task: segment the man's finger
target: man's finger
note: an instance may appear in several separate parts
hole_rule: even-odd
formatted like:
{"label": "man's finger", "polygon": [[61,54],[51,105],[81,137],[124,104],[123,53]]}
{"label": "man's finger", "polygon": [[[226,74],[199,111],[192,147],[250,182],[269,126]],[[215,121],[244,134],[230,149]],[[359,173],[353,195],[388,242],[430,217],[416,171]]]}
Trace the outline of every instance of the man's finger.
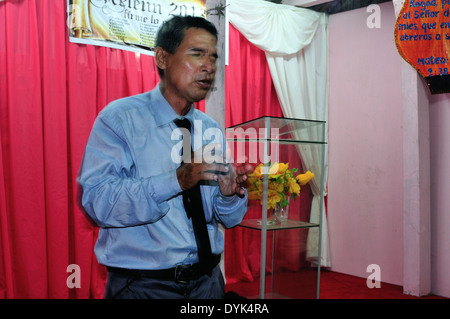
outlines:
{"label": "man's finger", "polygon": [[247,180],[247,175],[238,175],[238,177],[236,177],[236,182],[239,184],[241,184]]}
{"label": "man's finger", "polygon": [[253,170],[253,169],[252,165],[247,163],[247,164],[236,165],[235,168],[237,174],[240,175],[246,174],[252,172]]}
{"label": "man's finger", "polygon": [[204,164],[203,169],[203,171],[208,172],[215,172],[219,174],[227,174],[229,171],[229,166],[224,164],[220,164],[215,163],[211,164]]}

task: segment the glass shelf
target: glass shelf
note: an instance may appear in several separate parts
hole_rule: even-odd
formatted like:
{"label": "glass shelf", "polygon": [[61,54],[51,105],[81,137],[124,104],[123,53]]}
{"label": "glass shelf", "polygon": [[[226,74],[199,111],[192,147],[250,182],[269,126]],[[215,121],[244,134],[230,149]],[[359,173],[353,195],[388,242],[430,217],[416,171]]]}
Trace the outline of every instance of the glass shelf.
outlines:
{"label": "glass shelf", "polygon": [[[249,200],[247,215],[238,226],[245,229],[251,239],[248,244],[252,245],[250,249],[260,249],[259,276],[259,298],[318,298],[320,282],[320,238],[324,191],[323,178],[326,138],[326,122],[318,121],[265,116],[226,128],[226,136],[228,147],[228,154],[232,160],[238,162],[244,158],[255,167],[263,163],[262,178],[259,186],[263,195],[258,195],[257,200]],[[273,174],[272,165],[276,163],[288,164],[289,169],[296,168],[296,175],[310,171],[314,174],[314,179],[302,187],[297,200],[289,202],[289,218],[282,222],[273,222],[270,216],[272,209],[268,206],[269,190],[269,174]],[[320,203],[319,221],[311,218],[312,197],[319,197]],[[252,238],[260,233],[260,246],[254,246],[257,242]],[[302,194],[309,188],[315,190],[313,195]],[[302,207],[298,199],[305,195]],[[293,285],[295,292],[289,295],[288,290],[292,291]],[[266,286],[266,276],[270,283]]]}
{"label": "glass shelf", "polygon": [[[288,219],[288,220],[284,222],[274,223],[267,223],[267,231],[274,231],[290,229],[307,228],[319,227],[320,225],[316,223],[310,223],[302,221],[296,220],[292,220]],[[257,230],[262,230],[263,226],[261,219],[244,219],[238,226]]]}
{"label": "glass shelf", "polygon": [[311,143],[326,144],[324,127],[327,122],[309,120],[291,119],[276,117],[261,117],[259,118],[236,125],[228,127],[226,131],[227,140],[240,141],[268,141],[273,142],[277,141],[281,143]]}

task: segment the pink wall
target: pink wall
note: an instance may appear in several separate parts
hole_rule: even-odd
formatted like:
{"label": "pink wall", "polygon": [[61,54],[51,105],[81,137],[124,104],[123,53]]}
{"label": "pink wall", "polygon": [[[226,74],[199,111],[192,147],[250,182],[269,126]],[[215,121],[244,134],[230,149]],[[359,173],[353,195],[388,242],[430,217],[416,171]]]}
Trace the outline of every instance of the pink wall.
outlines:
{"label": "pink wall", "polygon": [[329,173],[328,196],[328,222],[332,270],[367,278],[367,265],[376,264],[381,267],[381,281],[402,285],[403,254],[402,221],[403,207],[402,146],[402,121],[401,58],[397,52],[393,38],[395,19],[392,3],[385,3],[380,6],[381,28],[368,28],[366,22],[371,13],[367,13],[365,8],[331,15],[329,21],[329,54],[330,76],[329,121]]}
{"label": "pink wall", "polygon": [[[330,16],[329,31],[330,96],[329,103],[329,174],[328,197],[328,223],[332,270],[365,278],[369,275],[366,271],[368,264],[378,264],[381,268],[381,282],[403,285],[403,161],[401,65],[402,61],[396,49],[393,36],[395,17],[392,2],[380,4],[381,12],[381,28],[369,29],[365,23],[371,13],[364,8]],[[430,118],[431,207],[431,289],[434,294],[450,297],[450,275],[448,269],[450,262],[450,125],[450,94],[428,95]]]}
{"label": "pink wall", "polygon": [[431,227],[432,231],[431,238],[431,280],[432,292],[439,295],[450,297],[450,276],[449,272],[450,258],[450,150],[450,94],[431,95],[429,99],[430,109],[430,123],[431,191]]}

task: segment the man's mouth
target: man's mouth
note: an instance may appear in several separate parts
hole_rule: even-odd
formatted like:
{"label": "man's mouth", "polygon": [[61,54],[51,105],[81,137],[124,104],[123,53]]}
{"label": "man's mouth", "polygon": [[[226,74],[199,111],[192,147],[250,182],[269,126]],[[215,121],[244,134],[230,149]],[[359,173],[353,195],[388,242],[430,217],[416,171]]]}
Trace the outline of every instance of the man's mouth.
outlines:
{"label": "man's mouth", "polygon": [[213,80],[205,79],[201,79],[196,81],[199,87],[203,89],[209,89],[211,87],[212,81]]}

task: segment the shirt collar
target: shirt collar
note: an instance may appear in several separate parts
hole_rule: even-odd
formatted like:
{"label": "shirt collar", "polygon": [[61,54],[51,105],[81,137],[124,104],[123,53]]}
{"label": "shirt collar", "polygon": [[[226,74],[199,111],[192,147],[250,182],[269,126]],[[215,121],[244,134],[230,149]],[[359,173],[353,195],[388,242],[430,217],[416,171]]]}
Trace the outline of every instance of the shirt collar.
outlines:
{"label": "shirt collar", "polygon": [[[158,127],[169,123],[173,121],[178,118],[184,118],[177,114],[172,107],[167,101],[162,94],[160,88],[160,84],[158,84],[156,88],[151,91],[152,96],[151,97],[152,102],[151,104],[152,112],[155,116],[155,120]],[[188,113],[184,117],[189,119],[193,124],[194,110],[194,106],[192,105]]]}

